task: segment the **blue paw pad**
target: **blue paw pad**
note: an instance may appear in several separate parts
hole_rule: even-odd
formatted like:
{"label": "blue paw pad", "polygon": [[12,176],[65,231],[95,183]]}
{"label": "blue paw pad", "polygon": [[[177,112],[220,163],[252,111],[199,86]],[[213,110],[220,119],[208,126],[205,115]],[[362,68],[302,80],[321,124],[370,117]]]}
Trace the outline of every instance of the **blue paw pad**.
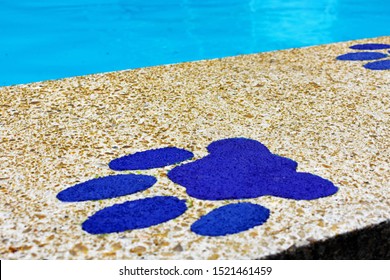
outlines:
{"label": "blue paw pad", "polygon": [[191,226],[191,230],[199,235],[210,236],[221,236],[238,233],[263,224],[269,217],[270,211],[266,208],[259,205],[248,203],[239,203],[235,204],[230,204],[216,209],[202,217]]}
{"label": "blue paw pad", "polygon": [[167,148],[162,148],[140,152],[118,158],[113,160],[109,163],[109,167],[113,170],[121,171],[126,170],[142,170],[162,167],[174,164],[190,159],[194,156],[192,152],[174,147],[165,147]]}
{"label": "blue paw pad", "polygon": [[381,59],[387,57],[387,55],[379,52],[357,52],[355,53],[348,53],[337,57],[338,60],[346,60],[355,61],[370,60]]}
{"label": "blue paw pad", "polygon": [[329,181],[318,176],[306,173],[296,172],[297,163],[293,160],[272,154],[263,144],[254,140],[243,138],[231,138],[213,142],[208,148],[210,154],[203,158],[174,168],[168,173],[168,177],[174,182],[185,187],[189,195],[198,199],[215,200],[254,198],[266,195],[270,195],[298,200],[303,199],[310,200],[328,196],[336,193],[338,189]]}
{"label": "blue paw pad", "polygon": [[358,44],[350,47],[351,49],[360,50],[374,50],[385,49],[389,49],[390,47],[390,45],[389,44],[371,43],[368,43],[364,44]]}
{"label": "blue paw pad", "polygon": [[145,228],[163,223],[179,216],[185,212],[187,208],[184,200],[181,200],[175,197],[156,196],[156,197],[142,199],[114,205],[103,209],[97,212],[86,220],[82,225],[83,230],[92,234],[102,234],[118,232],[129,230]]}
{"label": "blue paw pad", "polygon": [[75,185],[64,190],[57,194],[58,199],[65,202],[75,202],[91,200],[99,200],[117,197],[132,194],[149,188],[155,184],[157,180],[152,176],[127,174],[129,175],[113,175],[94,179]]}
{"label": "blue paw pad", "polygon": [[365,64],[364,66],[366,69],[375,70],[390,70],[390,60],[380,60],[382,61],[377,61]]}

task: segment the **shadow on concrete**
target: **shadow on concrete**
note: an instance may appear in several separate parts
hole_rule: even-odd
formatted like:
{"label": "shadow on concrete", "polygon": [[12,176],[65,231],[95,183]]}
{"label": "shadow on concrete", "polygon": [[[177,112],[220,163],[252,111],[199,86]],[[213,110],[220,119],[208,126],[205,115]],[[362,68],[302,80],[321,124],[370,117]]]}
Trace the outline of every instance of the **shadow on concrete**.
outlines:
{"label": "shadow on concrete", "polygon": [[360,259],[371,260],[390,259],[390,221],[386,221],[379,224],[337,236],[327,240],[317,242],[301,247],[296,247],[294,246],[283,252],[263,258],[265,259],[276,260],[356,260]]}

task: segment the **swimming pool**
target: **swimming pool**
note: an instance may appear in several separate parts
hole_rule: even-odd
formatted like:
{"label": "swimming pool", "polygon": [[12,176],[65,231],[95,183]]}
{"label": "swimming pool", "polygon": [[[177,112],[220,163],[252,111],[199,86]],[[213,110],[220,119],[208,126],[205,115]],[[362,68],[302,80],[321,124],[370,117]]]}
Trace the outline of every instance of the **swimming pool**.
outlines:
{"label": "swimming pool", "polygon": [[387,0],[252,0],[148,0],[4,0],[0,0],[0,86],[46,80],[87,74],[206,59],[321,44],[356,39],[389,35],[390,17],[390,6]]}

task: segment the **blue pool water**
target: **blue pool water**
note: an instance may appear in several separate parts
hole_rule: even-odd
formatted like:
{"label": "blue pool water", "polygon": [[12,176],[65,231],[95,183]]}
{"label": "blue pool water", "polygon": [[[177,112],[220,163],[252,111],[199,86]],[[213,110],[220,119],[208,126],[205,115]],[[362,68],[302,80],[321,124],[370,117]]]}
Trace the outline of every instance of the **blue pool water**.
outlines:
{"label": "blue pool water", "polygon": [[389,35],[390,31],[390,6],[388,0],[205,0],[17,0],[0,0],[0,86],[67,77],[86,74],[221,57],[321,44],[356,39]]}

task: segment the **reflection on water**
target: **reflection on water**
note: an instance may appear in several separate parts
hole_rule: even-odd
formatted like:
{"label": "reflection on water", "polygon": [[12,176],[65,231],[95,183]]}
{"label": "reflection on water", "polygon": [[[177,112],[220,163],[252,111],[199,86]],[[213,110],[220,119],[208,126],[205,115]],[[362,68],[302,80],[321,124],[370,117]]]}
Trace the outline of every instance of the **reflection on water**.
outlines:
{"label": "reflection on water", "polygon": [[346,40],[389,35],[388,28],[390,21],[390,5],[382,0],[365,1],[361,0],[223,0],[148,0],[39,0],[0,0],[0,85],[5,85],[92,73],[219,57],[320,44]]}

